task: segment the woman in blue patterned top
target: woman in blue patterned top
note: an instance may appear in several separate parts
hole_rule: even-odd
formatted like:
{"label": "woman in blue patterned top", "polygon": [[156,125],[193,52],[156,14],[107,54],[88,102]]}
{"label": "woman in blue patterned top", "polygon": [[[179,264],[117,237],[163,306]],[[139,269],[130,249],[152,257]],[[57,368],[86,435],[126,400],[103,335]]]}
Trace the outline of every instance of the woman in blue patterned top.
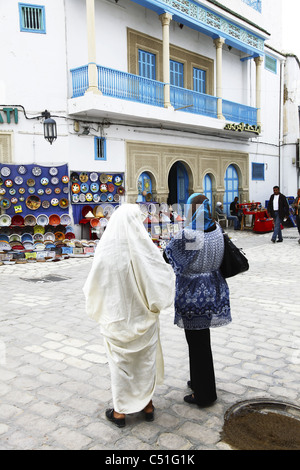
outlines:
{"label": "woman in blue patterned top", "polygon": [[211,405],[217,398],[213,360],[210,342],[210,328],[222,326],[231,322],[229,294],[229,288],[219,269],[223,258],[224,244],[222,229],[211,217],[208,198],[196,192],[187,200],[187,216],[184,229],[175,236],[166,247],[165,253],[176,274],[175,317],[174,323],[184,329],[189,349],[190,373],[190,379],[189,384],[194,393],[183,398],[187,403],[194,403],[202,407]]}

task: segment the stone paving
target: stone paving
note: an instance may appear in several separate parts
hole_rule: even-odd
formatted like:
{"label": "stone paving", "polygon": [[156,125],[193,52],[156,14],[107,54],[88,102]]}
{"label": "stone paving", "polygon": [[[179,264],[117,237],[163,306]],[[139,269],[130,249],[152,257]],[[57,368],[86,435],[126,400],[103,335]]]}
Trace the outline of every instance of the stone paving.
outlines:
{"label": "stone paving", "polygon": [[239,232],[229,231],[237,245],[244,248],[250,263],[250,271],[229,280],[233,321],[230,325],[211,331],[218,396],[217,404],[207,409],[200,409],[183,401],[183,396],[189,392],[186,383],[188,376],[188,356],[184,332],[174,325],[172,310],[161,315],[161,336],[165,362],[165,383],[157,388],[154,398],[156,420],[147,424],[140,413],[128,416],[126,427],[120,430],[105,419],[105,408],[112,406],[109,370],[98,325],[85,316],[82,288],[92,262],[92,258],[83,259],[75,258],[57,262],[0,266],[0,289],[1,293],[0,316],[0,450],[191,450],[228,450],[232,449],[219,438],[226,410],[235,403],[254,398],[270,398],[300,405],[300,327],[299,269],[300,253],[297,229],[284,229],[284,243],[270,243],[270,234],[257,234],[247,231]]}

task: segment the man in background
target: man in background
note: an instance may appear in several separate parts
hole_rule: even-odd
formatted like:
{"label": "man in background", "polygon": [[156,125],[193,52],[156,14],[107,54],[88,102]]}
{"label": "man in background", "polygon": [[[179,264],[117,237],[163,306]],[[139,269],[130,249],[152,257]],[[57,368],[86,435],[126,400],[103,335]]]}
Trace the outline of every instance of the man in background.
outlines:
{"label": "man in background", "polygon": [[285,196],[281,192],[280,194],[279,186],[273,186],[273,193],[270,197],[270,199],[267,207],[267,211],[270,217],[274,218],[274,231],[271,240],[274,244],[276,242],[276,238],[278,238],[277,242],[282,242],[283,240],[282,236],[281,225],[284,219],[289,217],[289,205]]}

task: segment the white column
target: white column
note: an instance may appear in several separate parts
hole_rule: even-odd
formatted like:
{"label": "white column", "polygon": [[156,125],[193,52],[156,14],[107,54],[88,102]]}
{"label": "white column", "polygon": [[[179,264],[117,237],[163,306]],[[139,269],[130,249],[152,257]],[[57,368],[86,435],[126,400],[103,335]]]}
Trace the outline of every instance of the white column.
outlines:
{"label": "white column", "polygon": [[88,50],[88,82],[89,86],[86,92],[91,92],[97,94],[102,94],[98,87],[97,67],[96,62],[96,50],[95,27],[95,5],[94,0],[86,0],[86,8],[87,28]]}
{"label": "white column", "polygon": [[260,56],[255,58],[254,59],[256,66],[256,98],[257,118],[257,126],[261,126],[261,72],[263,60],[263,58],[264,57]]}
{"label": "white column", "polygon": [[217,104],[217,115],[218,119],[225,119],[222,113],[222,51],[223,45],[225,42],[224,38],[219,38],[215,39],[214,42],[216,49],[216,94],[218,99]]}
{"label": "white column", "polygon": [[172,15],[168,13],[163,14],[159,16],[162,24],[163,48],[163,82],[165,83],[164,90],[164,107],[171,107],[170,98],[170,57],[169,34],[169,27],[172,17]]}

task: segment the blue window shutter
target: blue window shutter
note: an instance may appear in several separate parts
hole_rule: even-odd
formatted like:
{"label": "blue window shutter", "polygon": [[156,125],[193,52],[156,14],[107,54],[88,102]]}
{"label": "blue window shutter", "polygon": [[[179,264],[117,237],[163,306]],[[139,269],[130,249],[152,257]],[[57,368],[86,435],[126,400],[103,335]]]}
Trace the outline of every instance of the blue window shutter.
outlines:
{"label": "blue window shutter", "polygon": [[95,156],[95,160],[105,160],[107,159],[106,154],[106,139],[102,137],[95,137],[94,140]]}
{"label": "blue window shutter", "polygon": [[156,60],[155,54],[144,51],[140,49],[139,49],[138,53],[139,71],[139,75],[145,78],[147,78],[155,80],[156,74],[155,68],[156,68]]}
{"label": "blue window shutter", "polygon": [[193,70],[193,90],[198,92],[205,93],[206,93],[206,73],[205,71],[194,67]]}
{"label": "blue window shutter", "polygon": [[184,79],[183,81],[184,75],[184,70],[183,63],[178,62],[176,61],[170,60],[170,84],[175,86],[182,87],[183,89]]}

